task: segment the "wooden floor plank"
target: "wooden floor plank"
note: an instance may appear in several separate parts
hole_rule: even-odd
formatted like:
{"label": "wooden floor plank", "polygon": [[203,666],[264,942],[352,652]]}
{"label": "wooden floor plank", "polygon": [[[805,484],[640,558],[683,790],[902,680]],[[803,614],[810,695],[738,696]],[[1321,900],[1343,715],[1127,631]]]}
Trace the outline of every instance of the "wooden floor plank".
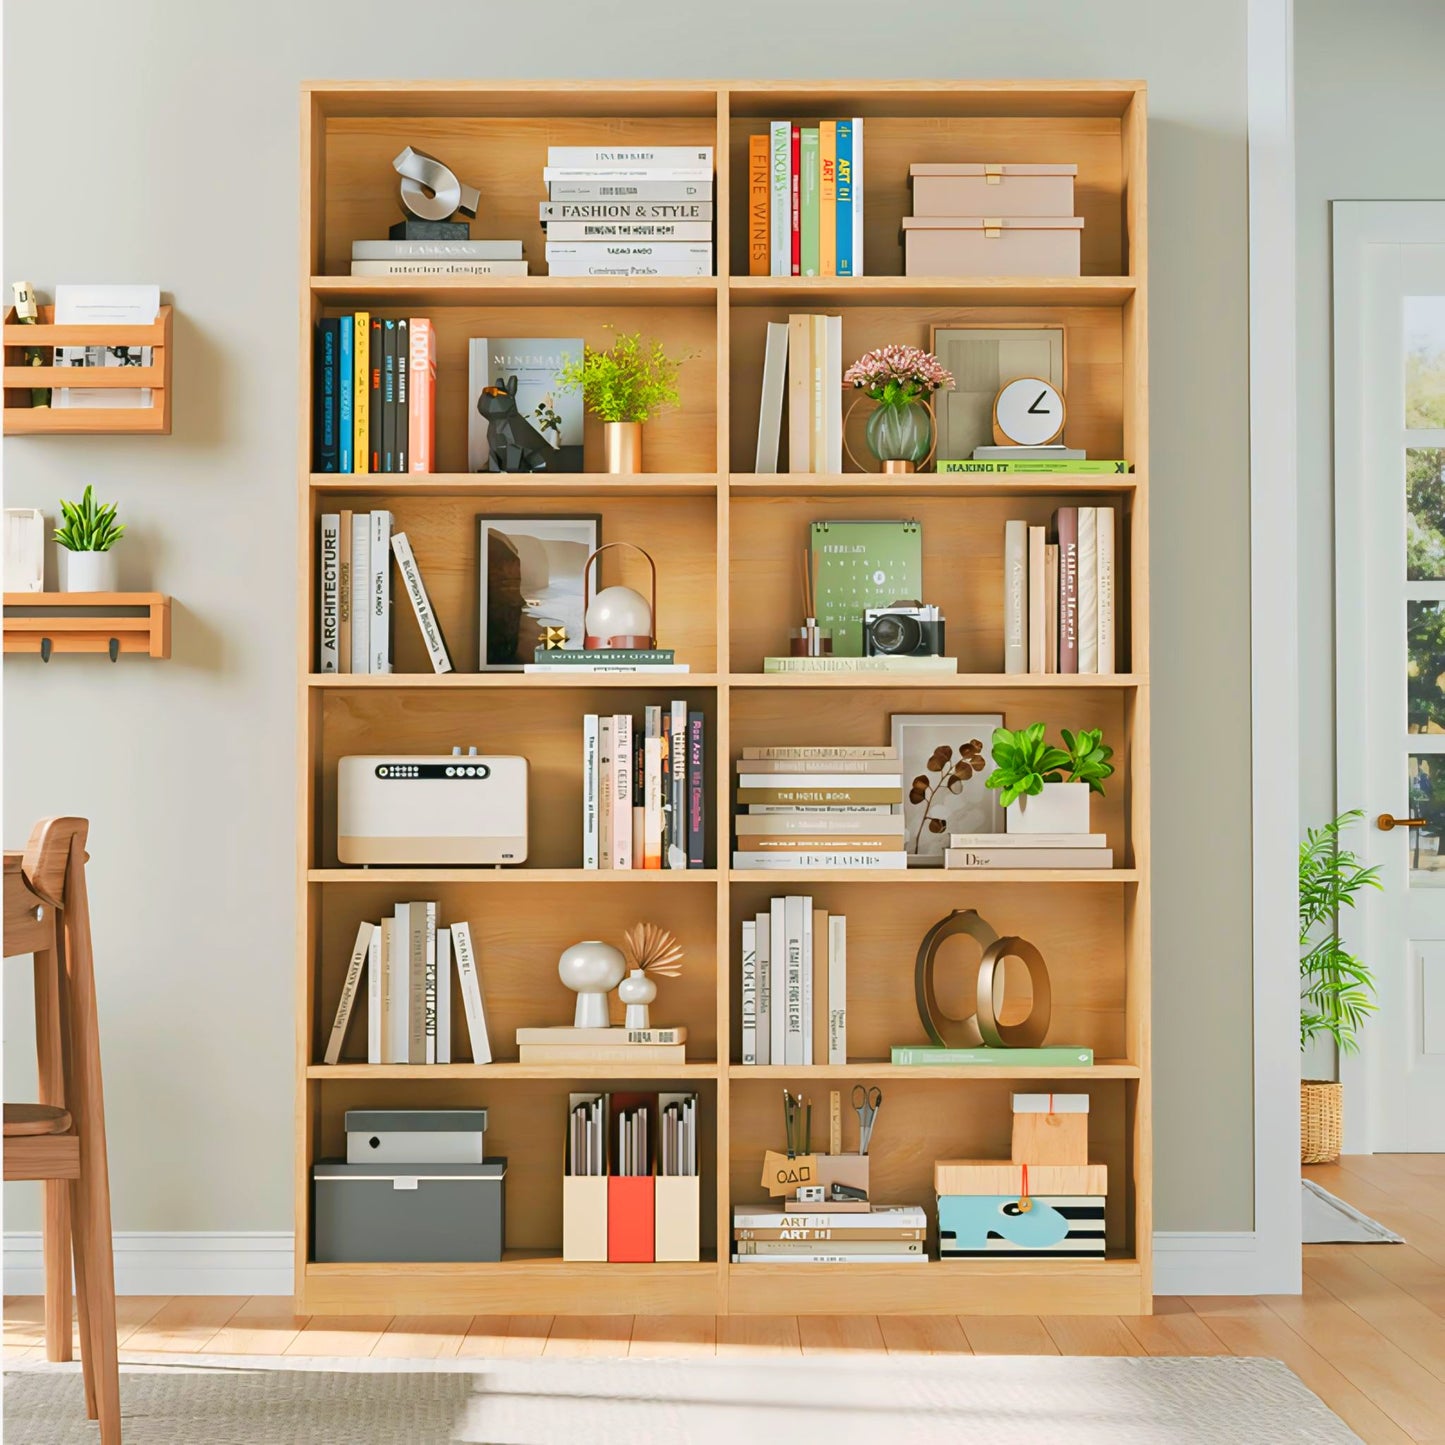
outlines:
{"label": "wooden floor plank", "polygon": [[128,1337],[123,1347],[126,1351],[138,1353],[200,1353],[208,1348],[211,1341],[247,1301],[248,1296],[179,1296],[173,1298]]}
{"label": "wooden floor plank", "polygon": [[[23,1348],[44,1344],[44,1301],[42,1296],[12,1296],[6,1298],[4,1305],[4,1342]],[[116,1296],[117,1341],[120,1346],[141,1326],[146,1323],[171,1301],[171,1296]],[[79,1347],[79,1321],[72,1309],[72,1342],[75,1349]]]}
{"label": "wooden floor plank", "polygon": [[1411,1439],[1370,1397],[1342,1374],[1330,1360],[1294,1332],[1284,1321],[1256,1299],[1245,1297],[1190,1297],[1188,1303],[1237,1356],[1279,1358],[1369,1445],[1412,1445]]}
{"label": "wooden floor plank", "polygon": [[634,1316],[632,1334],[628,1352],[630,1356],[667,1357],[715,1356],[716,1352],[716,1318],[711,1315]]}
{"label": "wooden floor plank", "polygon": [[371,1352],[373,1358],[449,1358],[457,1355],[471,1324],[471,1316],[452,1317],[436,1316],[421,1317],[400,1316],[393,1318]]}
{"label": "wooden floor plank", "polygon": [[285,1349],[283,1354],[295,1356],[369,1356],[392,1320],[387,1316],[359,1316],[349,1317],[313,1316]]}
{"label": "wooden floor plank", "polygon": [[1149,1316],[1123,1316],[1120,1321],[1150,1356],[1200,1356],[1229,1355],[1229,1348],[1183,1299],[1162,1297],[1155,1300],[1155,1313]]}
{"label": "wooden floor plank", "polygon": [[294,1314],[291,1296],[253,1296],[242,1305],[206,1347],[208,1353],[244,1355],[282,1355],[308,1322],[308,1317]]}
{"label": "wooden floor plank", "polygon": [[716,1351],[719,1356],[738,1355],[798,1355],[801,1351],[799,1326],[796,1317],[780,1316],[729,1315],[718,1318],[716,1324]]}
{"label": "wooden floor plank", "polygon": [[515,1315],[511,1316],[477,1316],[473,1318],[457,1353],[464,1357],[534,1357],[542,1355],[553,1321],[552,1316]]}
{"label": "wooden floor plank", "polygon": [[625,1356],[628,1352],[633,1322],[632,1317],[617,1315],[596,1315],[592,1316],[558,1316],[554,1320],[543,1351],[546,1357],[590,1357]]}
{"label": "wooden floor plank", "polygon": [[943,1315],[884,1315],[877,1318],[886,1349],[891,1354],[971,1354],[969,1343],[956,1317]]}
{"label": "wooden floor plank", "polygon": [[1141,1356],[1147,1353],[1144,1346],[1116,1316],[1050,1316],[1042,1318],[1042,1322],[1061,1354],[1068,1356]]}
{"label": "wooden floor plank", "polygon": [[805,1355],[810,1355],[862,1351],[884,1351],[885,1345],[877,1318],[873,1316],[809,1315],[799,1317],[798,1324],[801,1351]]}
{"label": "wooden floor plank", "polygon": [[1059,1354],[1058,1347],[1038,1316],[961,1316],[960,1323],[973,1353],[980,1355],[1024,1355]]}
{"label": "wooden floor plank", "polygon": [[1411,1295],[1438,1316],[1445,1317],[1445,1267],[1428,1258],[1409,1244],[1397,1245],[1353,1245],[1305,1246],[1305,1258],[1307,1263],[1315,1253],[1326,1253],[1358,1260]]}
{"label": "wooden floor plank", "polygon": [[[1307,1252],[1304,1269],[1307,1277],[1323,1287],[1439,1379],[1445,1380],[1445,1320],[1356,1257],[1337,1253],[1330,1254],[1323,1248]],[[1392,1246],[1374,1246],[1383,1251]]]}

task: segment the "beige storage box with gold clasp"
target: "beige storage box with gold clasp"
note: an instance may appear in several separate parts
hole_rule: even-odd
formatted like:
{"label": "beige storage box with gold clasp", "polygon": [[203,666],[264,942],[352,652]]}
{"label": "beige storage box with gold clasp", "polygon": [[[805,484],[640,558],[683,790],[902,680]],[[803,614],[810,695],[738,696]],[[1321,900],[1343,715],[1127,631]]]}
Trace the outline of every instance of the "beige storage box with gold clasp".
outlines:
{"label": "beige storage box with gold clasp", "polygon": [[909,166],[915,217],[950,216],[1070,217],[1075,213],[1074,188],[1078,167],[1072,164],[982,163],[919,163]]}
{"label": "beige storage box with gold clasp", "polygon": [[1017,217],[922,216],[902,218],[906,276],[972,277],[1077,276],[1081,274],[1080,248],[1083,219],[1076,217]]}

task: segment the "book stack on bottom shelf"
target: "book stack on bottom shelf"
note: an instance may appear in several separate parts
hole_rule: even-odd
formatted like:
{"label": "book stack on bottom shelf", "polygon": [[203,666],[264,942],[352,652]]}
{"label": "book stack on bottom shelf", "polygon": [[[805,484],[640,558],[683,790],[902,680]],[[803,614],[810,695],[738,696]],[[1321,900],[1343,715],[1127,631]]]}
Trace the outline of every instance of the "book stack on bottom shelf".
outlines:
{"label": "book stack on bottom shelf", "polygon": [[826,1209],[809,1212],[807,1207],[779,1210],[772,1204],[753,1204],[734,1207],[732,1263],[861,1264],[927,1262],[927,1216],[922,1206],[874,1206],[847,1212]]}

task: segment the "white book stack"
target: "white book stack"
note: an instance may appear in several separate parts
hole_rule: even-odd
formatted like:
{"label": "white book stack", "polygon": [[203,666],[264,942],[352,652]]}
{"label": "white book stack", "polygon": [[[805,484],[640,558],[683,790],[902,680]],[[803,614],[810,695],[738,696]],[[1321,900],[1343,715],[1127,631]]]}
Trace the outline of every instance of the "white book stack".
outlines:
{"label": "white book stack", "polygon": [[773,897],[767,912],[742,921],[741,1062],[745,1065],[847,1064],[846,917],[815,907],[811,896]]}
{"label": "white book stack", "polygon": [[1113,851],[1108,847],[1106,834],[980,833],[952,835],[943,858],[947,869],[981,871],[992,869],[1109,869],[1113,867]]}
{"label": "white book stack", "polygon": [[545,255],[550,276],[680,277],[714,275],[714,154],[712,146],[550,146],[543,176],[549,199],[541,204],[538,217],[546,231]]}

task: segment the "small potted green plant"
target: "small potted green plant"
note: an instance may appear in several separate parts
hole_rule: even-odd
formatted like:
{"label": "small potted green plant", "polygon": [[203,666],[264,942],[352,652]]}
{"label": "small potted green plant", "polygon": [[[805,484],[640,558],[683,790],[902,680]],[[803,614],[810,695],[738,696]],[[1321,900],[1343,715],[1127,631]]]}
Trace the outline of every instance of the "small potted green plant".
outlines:
{"label": "small potted green plant", "polygon": [[117,504],[97,504],[92,486],[87,483],[80,503],[59,500],[63,523],[55,528],[54,537],[62,553],[61,588],[67,592],[108,592],[117,590],[118,584],[116,560],[112,549],[125,532],[125,526],[117,521]]}
{"label": "small potted green plant", "polygon": [[[1382,888],[1378,867],[1366,867],[1356,853],[1339,845],[1341,833],[1364,815],[1358,809],[1341,815],[1319,828],[1309,828],[1299,848],[1299,931],[1301,991],[1300,1022],[1301,1051],[1314,1039],[1331,1038],[1341,1054],[1357,1050],[1356,1034],[1367,1016],[1375,1010],[1375,982],[1369,967],[1344,947],[1338,931],[1340,909],[1355,907],[1355,895],[1365,888]],[[1336,1081],[1301,1079],[1301,1162],[1328,1163],[1338,1157],[1342,1146],[1342,1085]]]}
{"label": "small potted green plant", "polygon": [[1103,744],[1101,730],[1060,731],[1063,748],[1047,743],[1045,724],[1038,722],[1016,731],[1001,727],[994,731],[990,750],[996,769],[986,780],[986,787],[1000,791],[1008,833],[1088,834],[1089,830],[1090,793],[1104,794],[1102,782],[1113,774],[1112,749]]}
{"label": "small potted green plant", "polygon": [[639,333],[619,333],[611,346],[600,350],[586,344],[582,360],[566,363],[556,378],[561,389],[569,391],[581,389],[586,407],[603,421],[606,471],[610,473],[642,472],[642,426],[658,411],[681,404],[677,381],[682,359],[668,356],[660,340],[643,341]]}

